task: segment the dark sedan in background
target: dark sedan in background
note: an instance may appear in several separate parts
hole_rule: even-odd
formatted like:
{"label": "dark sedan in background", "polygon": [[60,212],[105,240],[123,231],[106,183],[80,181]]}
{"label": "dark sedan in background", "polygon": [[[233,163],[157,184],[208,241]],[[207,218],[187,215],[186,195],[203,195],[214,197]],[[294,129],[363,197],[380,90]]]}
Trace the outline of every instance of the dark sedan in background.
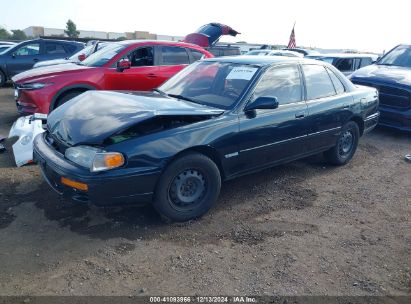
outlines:
{"label": "dark sedan in background", "polygon": [[382,125],[411,133],[411,45],[399,45],[389,52],[374,64],[361,69],[353,73],[350,78],[356,84],[370,86],[378,89],[380,98],[379,110],[381,114],[379,123]]}
{"label": "dark sedan in background", "polygon": [[84,43],[47,39],[35,39],[33,40],[28,40],[13,46],[0,54],[0,87],[4,85],[5,82],[13,76],[27,70],[31,69],[36,62],[68,57],[84,48]]}
{"label": "dark sedan in background", "polygon": [[270,56],[238,56],[203,60],[189,66],[153,92],[125,93],[102,91],[89,91],[78,96],[59,107],[49,115],[46,132],[34,138],[34,154],[48,183],[58,192],[83,203],[91,201],[99,205],[141,201],[151,201],[158,212],[169,221],[184,221],[199,217],[209,210],[217,199],[222,181],[310,155],[323,152],[328,161],[336,165],[345,165],[354,156],[360,136],[372,129],[378,122],[378,94],[374,88],[356,87],[331,65],[319,61]]}

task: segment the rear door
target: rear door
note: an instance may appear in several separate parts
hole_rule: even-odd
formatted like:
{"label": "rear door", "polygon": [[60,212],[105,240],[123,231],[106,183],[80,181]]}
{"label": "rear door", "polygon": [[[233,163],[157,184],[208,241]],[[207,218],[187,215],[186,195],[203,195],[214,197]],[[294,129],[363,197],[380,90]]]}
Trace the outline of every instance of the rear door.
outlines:
{"label": "rear door", "polygon": [[306,88],[306,100],[308,108],[309,140],[308,145],[309,150],[318,150],[335,144],[336,136],[339,132],[343,123],[350,114],[350,107],[353,102],[352,96],[348,93],[337,75],[331,70],[321,65],[309,64],[302,65]]}
{"label": "rear door", "polygon": [[306,149],[306,139],[308,131],[307,118],[307,106],[303,97],[303,84],[299,68],[297,64],[293,65],[286,65],[273,67],[266,71],[257,85],[251,100],[254,100],[258,97],[276,97],[279,102],[279,107],[276,109],[259,109],[252,113],[244,113],[239,114],[240,129],[238,141],[240,158],[240,171],[247,171],[264,167],[270,164],[284,160],[293,158],[304,153]]}
{"label": "rear door", "polygon": [[190,56],[188,51],[186,48],[177,46],[158,46],[159,50],[160,50],[159,55],[159,67],[158,72],[155,76],[157,82],[161,84],[173,76],[184,68],[190,64]]}
{"label": "rear door", "polygon": [[70,53],[66,50],[65,45],[62,43],[51,41],[47,41],[47,40],[43,42],[44,46],[44,51],[40,56],[40,60],[50,60],[63,58],[68,57]]}
{"label": "rear door", "polygon": [[22,45],[17,48],[12,52],[8,53],[7,58],[7,69],[9,77],[11,77],[15,75],[25,71],[31,69],[35,63],[41,60],[42,48],[42,41],[34,41],[32,42],[28,42]]}

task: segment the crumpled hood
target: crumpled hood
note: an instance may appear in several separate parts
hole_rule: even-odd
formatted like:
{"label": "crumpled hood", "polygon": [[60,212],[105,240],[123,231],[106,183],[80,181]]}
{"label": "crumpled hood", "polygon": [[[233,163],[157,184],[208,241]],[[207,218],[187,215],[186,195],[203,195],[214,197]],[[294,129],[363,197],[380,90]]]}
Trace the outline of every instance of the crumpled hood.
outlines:
{"label": "crumpled hood", "polygon": [[235,36],[240,33],[236,31],[230,27],[226,25],[218,23],[209,23],[199,28],[197,31],[186,36],[183,41],[184,42],[190,43],[198,45],[202,47],[210,47],[216,44],[222,35],[226,35]]}
{"label": "crumpled hood", "polygon": [[80,144],[102,144],[108,137],[123,131],[132,126],[156,116],[210,116],[222,114],[223,110],[171,98],[152,92],[146,92],[124,93],[108,91],[87,91],[52,111],[48,117],[47,128],[53,135],[70,146]]}
{"label": "crumpled hood", "polygon": [[400,85],[411,86],[411,69],[397,66],[389,66],[373,64],[369,66],[362,68],[354,72],[351,76],[351,80],[355,83],[357,79],[360,83],[362,81],[367,82],[374,83],[398,84]]}
{"label": "crumpled hood", "polygon": [[33,78],[37,78],[48,77],[60,74],[60,73],[70,71],[75,72],[79,72],[87,70],[93,68],[91,67],[83,66],[72,63],[68,63],[66,64],[61,64],[42,67],[31,69],[27,71],[18,74],[11,78],[13,82],[17,82],[24,81],[24,82],[32,80]]}

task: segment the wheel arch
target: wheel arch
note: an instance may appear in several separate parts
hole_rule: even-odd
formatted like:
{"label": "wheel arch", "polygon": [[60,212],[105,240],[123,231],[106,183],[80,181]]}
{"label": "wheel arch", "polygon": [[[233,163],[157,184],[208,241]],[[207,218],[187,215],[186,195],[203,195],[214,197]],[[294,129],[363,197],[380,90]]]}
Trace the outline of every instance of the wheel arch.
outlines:
{"label": "wheel arch", "polygon": [[64,87],[57,92],[53,97],[50,104],[50,111],[52,111],[55,107],[57,102],[61,97],[70,92],[75,91],[79,91],[84,92],[90,90],[97,90],[97,88],[91,85],[87,84],[75,84],[77,85],[73,85]]}
{"label": "wheel arch", "polygon": [[204,145],[200,146],[197,146],[191,147],[181,151],[172,157],[168,163],[166,164],[168,165],[175,160],[182,156],[186,154],[193,153],[197,153],[202,154],[211,159],[216,165],[220,173],[221,179],[223,180],[225,179],[225,175],[224,168],[222,164],[220,155],[216,149],[210,146]]}
{"label": "wheel arch", "polygon": [[360,136],[362,136],[364,132],[364,122],[362,118],[358,116],[354,116],[349,120],[355,122],[358,126],[359,128]]}

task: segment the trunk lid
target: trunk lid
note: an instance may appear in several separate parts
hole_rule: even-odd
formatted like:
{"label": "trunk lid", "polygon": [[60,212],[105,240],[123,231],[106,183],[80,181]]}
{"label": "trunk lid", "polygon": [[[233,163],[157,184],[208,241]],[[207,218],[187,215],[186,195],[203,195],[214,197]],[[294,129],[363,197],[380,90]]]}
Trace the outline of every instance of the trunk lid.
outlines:
{"label": "trunk lid", "polygon": [[230,27],[226,25],[218,23],[209,23],[199,28],[196,32],[189,34],[184,38],[183,42],[191,43],[198,45],[202,47],[210,47],[216,44],[223,35],[235,36],[240,33],[236,31]]}

